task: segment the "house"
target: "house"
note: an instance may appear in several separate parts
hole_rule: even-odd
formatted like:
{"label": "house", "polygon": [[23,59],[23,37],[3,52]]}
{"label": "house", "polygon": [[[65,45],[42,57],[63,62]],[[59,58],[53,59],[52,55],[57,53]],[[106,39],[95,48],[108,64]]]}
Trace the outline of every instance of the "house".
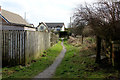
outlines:
{"label": "house", "polygon": [[48,32],[48,26],[43,22],[39,23],[39,25],[37,27],[37,31],[43,31]]}
{"label": "house", "polygon": [[28,23],[27,22],[26,20],[25,20],[19,15],[15,13],[2,9],[0,9],[1,10],[0,13],[0,18],[2,22],[2,30],[24,30],[35,31],[37,30]]}
{"label": "house", "polygon": [[49,30],[52,31],[58,32],[59,31],[64,31],[65,30],[65,26],[64,23],[45,23],[48,27]]}

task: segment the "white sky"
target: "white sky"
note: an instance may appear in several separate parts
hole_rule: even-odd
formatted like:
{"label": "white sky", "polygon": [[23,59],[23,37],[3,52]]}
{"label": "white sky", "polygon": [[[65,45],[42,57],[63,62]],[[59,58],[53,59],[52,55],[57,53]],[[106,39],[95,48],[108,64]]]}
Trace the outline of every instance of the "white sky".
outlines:
{"label": "white sky", "polygon": [[64,22],[66,26],[67,26],[67,25],[70,21],[70,17],[73,15],[74,11],[75,8],[80,4],[82,4],[86,2],[90,3],[96,0],[0,0],[0,2],[1,8],[12,12],[16,13],[20,15],[24,18],[25,13],[26,11],[26,20],[30,23],[34,24],[36,27],[39,23],[40,22]]}

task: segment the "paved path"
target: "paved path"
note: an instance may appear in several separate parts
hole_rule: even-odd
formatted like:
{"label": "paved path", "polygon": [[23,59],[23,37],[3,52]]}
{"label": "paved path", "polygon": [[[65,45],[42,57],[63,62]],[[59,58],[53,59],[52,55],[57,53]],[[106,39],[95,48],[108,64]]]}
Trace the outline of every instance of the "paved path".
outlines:
{"label": "paved path", "polygon": [[63,47],[63,49],[59,55],[60,56],[57,56],[55,60],[51,66],[50,66],[45,70],[36,76],[34,77],[37,78],[51,78],[56,70],[57,67],[61,62],[65,54],[66,50],[63,44],[63,41],[61,44]]}

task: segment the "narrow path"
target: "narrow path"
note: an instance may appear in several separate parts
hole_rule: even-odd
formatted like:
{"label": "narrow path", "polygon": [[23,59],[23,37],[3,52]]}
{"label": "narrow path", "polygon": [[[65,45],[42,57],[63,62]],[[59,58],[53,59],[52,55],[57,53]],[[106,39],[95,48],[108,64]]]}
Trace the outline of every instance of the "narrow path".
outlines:
{"label": "narrow path", "polygon": [[55,60],[51,66],[50,66],[45,70],[36,76],[34,77],[37,78],[51,78],[56,70],[57,67],[61,62],[64,57],[66,50],[63,44],[63,40],[61,44],[63,47],[63,49],[59,55],[60,56],[57,56]]}

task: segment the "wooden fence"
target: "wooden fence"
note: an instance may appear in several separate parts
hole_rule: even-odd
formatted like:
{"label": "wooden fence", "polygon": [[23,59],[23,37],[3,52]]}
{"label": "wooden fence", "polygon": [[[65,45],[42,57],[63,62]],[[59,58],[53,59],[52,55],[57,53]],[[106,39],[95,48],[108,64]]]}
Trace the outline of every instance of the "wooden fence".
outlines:
{"label": "wooden fence", "polygon": [[109,64],[110,62],[113,66],[120,67],[120,40],[115,40],[108,43],[107,41],[106,43],[104,39],[102,42],[102,50],[101,50],[103,54],[104,52],[109,61]]}
{"label": "wooden fence", "polygon": [[45,50],[49,48],[49,47],[57,42],[58,38],[56,35],[50,33],[35,31],[3,31],[2,33],[3,37],[2,35],[3,39],[2,46],[2,65],[5,66],[23,65],[25,65],[31,62],[31,60],[36,59],[39,57],[40,53],[41,53]]}

